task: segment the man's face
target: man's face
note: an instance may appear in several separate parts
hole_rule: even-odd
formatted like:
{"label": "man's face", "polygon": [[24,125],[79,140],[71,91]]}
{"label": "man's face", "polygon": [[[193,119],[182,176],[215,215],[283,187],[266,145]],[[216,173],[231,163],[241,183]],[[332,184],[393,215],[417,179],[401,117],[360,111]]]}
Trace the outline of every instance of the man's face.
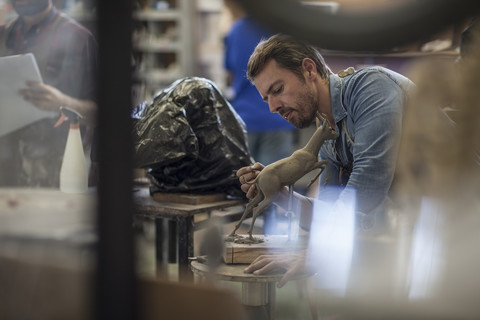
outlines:
{"label": "man's face", "polygon": [[314,121],[318,106],[318,98],[310,87],[306,83],[301,81],[294,73],[286,69],[278,67],[276,61],[271,59],[254,79],[254,84],[261,95],[264,101],[268,103],[271,113],[279,113],[285,119],[298,128],[304,128],[309,126]]}
{"label": "man's face", "polygon": [[31,16],[39,13],[45,10],[48,6],[51,0],[11,0],[12,5],[18,15],[23,16]]}

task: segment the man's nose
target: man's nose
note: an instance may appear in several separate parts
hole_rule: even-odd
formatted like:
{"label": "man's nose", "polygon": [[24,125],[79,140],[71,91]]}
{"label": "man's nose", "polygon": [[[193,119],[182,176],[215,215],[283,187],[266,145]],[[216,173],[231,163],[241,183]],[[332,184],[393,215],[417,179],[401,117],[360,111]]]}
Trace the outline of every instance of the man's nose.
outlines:
{"label": "man's nose", "polygon": [[281,107],[281,103],[280,103],[279,99],[273,98],[269,98],[268,104],[269,102],[269,108],[270,112],[274,113],[278,113]]}

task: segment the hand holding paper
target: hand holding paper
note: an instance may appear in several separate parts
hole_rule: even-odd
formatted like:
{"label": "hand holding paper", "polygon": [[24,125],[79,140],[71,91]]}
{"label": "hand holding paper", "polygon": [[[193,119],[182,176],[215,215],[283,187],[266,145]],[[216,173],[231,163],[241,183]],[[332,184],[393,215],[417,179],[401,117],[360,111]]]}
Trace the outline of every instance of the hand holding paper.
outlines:
{"label": "hand holding paper", "polygon": [[26,87],[19,90],[19,94],[23,96],[24,100],[30,103],[38,108],[42,110],[58,112],[60,107],[63,106],[69,105],[68,98],[70,98],[57,89],[49,85],[36,81],[26,81]]}
{"label": "hand holding paper", "polygon": [[0,57],[0,136],[7,134],[34,122],[47,117],[55,117],[58,113],[39,109],[23,98],[19,91],[28,87],[26,81],[33,81],[42,85],[43,82],[34,55],[32,53],[2,57]]}

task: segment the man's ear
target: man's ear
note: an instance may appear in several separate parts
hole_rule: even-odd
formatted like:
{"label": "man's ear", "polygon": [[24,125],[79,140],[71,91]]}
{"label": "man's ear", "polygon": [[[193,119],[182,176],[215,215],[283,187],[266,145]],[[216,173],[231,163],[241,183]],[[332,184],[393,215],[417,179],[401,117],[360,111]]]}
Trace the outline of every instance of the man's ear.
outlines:
{"label": "man's ear", "polygon": [[305,79],[313,79],[316,77],[317,73],[316,65],[314,61],[312,59],[308,58],[304,58],[302,61],[302,68]]}

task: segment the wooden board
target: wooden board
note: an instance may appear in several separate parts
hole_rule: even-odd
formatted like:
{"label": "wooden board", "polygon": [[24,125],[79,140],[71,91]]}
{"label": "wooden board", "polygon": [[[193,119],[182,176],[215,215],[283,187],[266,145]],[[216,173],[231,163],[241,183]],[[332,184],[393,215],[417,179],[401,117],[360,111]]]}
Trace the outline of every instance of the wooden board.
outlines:
{"label": "wooden board", "polygon": [[[225,246],[224,250],[223,259],[226,264],[248,264],[254,261],[258,256],[266,254],[273,254],[285,252],[291,252],[306,249],[307,245],[307,237],[302,237],[295,240],[288,241],[288,237],[285,235],[254,235],[255,238],[262,238],[264,242],[256,244],[242,244],[231,242],[225,242]],[[247,238],[247,235],[243,236]]]}
{"label": "wooden board", "polygon": [[226,195],[222,193],[210,194],[196,194],[174,193],[153,193],[153,199],[160,202],[169,202],[187,204],[194,205],[207,203],[211,203],[219,201],[222,201],[226,199]]}

